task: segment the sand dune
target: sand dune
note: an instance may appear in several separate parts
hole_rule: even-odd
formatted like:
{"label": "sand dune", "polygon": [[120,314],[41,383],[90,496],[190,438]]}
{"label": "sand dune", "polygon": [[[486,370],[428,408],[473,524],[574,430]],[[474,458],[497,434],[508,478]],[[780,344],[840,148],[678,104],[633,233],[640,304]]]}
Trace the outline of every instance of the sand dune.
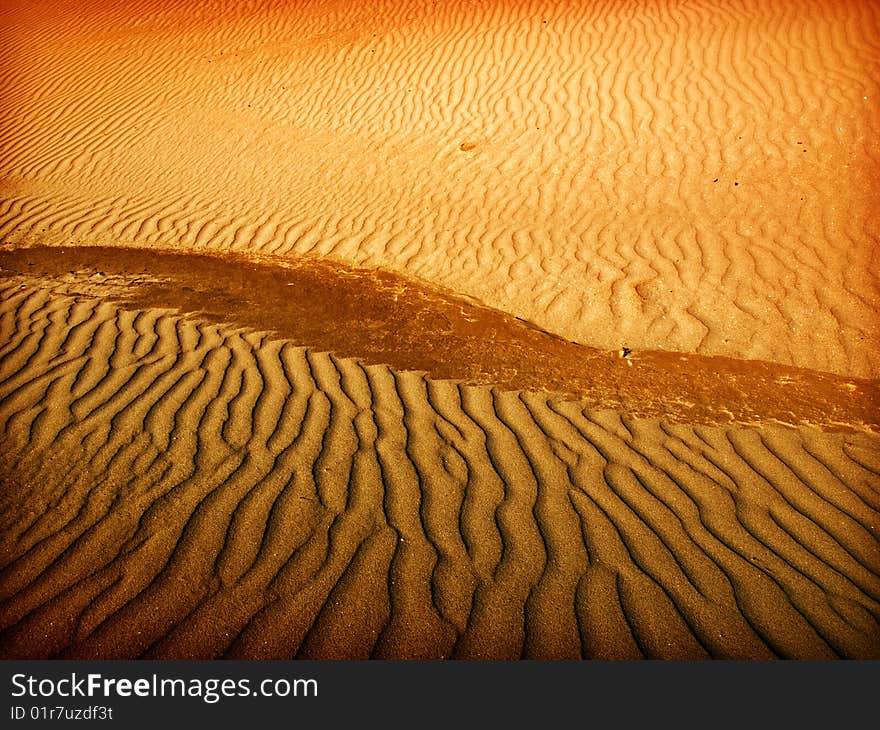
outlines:
{"label": "sand dune", "polygon": [[625,346],[752,358],[864,377],[880,374],[877,263],[880,150],[880,12],[867,0],[696,2],[364,2],[142,3],[32,3],[4,2],[0,49],[0,238],[17,243],[93,244],[320,255],[363,266],[388,266],[474,297],[573,340],[608,350]]}
{"label": "sand dune", "polygon": [[880,227],[880,5],[866,0],[759,0],[433,1],[78,2],[8,0],[0,8],[0,657],[880,658]]}
{"label": "sand dune", "polygon": [[0,470],[5,486],[0,501],[0,653],[5,657],[609,657],[880,657],[880,439],[870,431],[830,432],[813,427],[699,425],[623,415],[560,396],[471,385],[308,349],[280,338],[171,311],[112,302],[112,275],[86,271],[67,277],[13,273],[6,258],[0,288]]}
{"label": "sand dune", "polygon": [[433,378],[496,386],[503,390],[540,391],[588,400],[592,407],[618,411],[636,417],[660,416],[687,423],[781,424],[815,426],[828,430],[880,430],[880,381],[836,375],[764,362],[646,350],[603,351],[561,339],[530,323],[430,285],[382,270],[352,268],[317,259],[291,260],[253,255],[207,256],[165,251],[95,247],[31,247],[0,252],[0,276],[38,277],[48,292],[72,296],[104,297],[142,309],[162,308],[197,313],[202,322],[234,323],[314,349],[358,358],[364,362],[429,373]]}

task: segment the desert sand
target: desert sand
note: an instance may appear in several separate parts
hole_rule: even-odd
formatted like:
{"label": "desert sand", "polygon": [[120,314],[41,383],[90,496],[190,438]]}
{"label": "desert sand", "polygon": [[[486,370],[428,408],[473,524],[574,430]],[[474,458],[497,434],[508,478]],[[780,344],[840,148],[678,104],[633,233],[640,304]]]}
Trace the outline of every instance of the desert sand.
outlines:
{"label": "desert sand", "polygon": [[880,8],[867,0],[783,2],[265,2],[11,2],[0,12],[0,657],[880,658],[880,133]]}

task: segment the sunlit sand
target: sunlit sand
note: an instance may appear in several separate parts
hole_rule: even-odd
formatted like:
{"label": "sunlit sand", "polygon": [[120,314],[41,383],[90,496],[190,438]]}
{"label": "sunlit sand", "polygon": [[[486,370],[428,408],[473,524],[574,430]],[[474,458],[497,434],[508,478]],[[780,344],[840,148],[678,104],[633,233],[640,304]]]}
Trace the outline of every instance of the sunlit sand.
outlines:
{"label": "sunlit sand", "polygon": [[0,657],[314,658],[880,658],[880,227],[880,10],[872,2],[483,2],[32,3],[14,1],[0,14]]}

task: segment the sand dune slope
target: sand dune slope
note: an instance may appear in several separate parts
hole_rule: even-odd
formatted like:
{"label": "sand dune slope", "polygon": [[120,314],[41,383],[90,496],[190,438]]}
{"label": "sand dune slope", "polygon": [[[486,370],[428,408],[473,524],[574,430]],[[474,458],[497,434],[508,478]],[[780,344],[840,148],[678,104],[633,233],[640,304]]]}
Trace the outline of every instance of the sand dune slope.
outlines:
{"label": "sand dune slope", "polygon": [[463,292],[568,338],[610,350],[623,345],[753,358],[865,377],[880,375],[877,191],[880,187],[880,5],[869,0],[618,1],[361,2],[39,2],[11,0],[0,13],[0,237],[7,241],[152,246],[326,256],[366,266],[386,265]]}
{"label": "sand dune slope", "polygon": [[92,295],[58,293],[45,279],[16,275],[0,285],[0,656],[29,657],[880,657],[880,439],[866,432],[830,433],[814,428],[697,425],[628,417],[560,397],[457,383],[307,349],[288,341],[159,309],[122,306]]}

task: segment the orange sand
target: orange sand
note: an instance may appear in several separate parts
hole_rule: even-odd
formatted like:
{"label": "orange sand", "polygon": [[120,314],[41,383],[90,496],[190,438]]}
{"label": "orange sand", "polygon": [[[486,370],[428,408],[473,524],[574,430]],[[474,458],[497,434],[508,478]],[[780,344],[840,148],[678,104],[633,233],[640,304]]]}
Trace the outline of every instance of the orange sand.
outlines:
{"label": "orange sand", "polygon": [[0,20],[0,238],[16,243],[93,244],[320,255],[363,266],[388,266],[471,296],[572,340],[604,349],[663,349],[761,359],[863,377],[880,375],[877,193],[880,188],[880,9],[869,0],[807,0],[803,2],[626,1],[336,2],[137,2],[38,3],[10,0]]}
{"label": "orange sand", "polygon": [[880,6],[868,0],[526,2],[54,2],[9,1],[0,16],[0,657],[880,658],[880,317],[877,215],[880,172]]}

